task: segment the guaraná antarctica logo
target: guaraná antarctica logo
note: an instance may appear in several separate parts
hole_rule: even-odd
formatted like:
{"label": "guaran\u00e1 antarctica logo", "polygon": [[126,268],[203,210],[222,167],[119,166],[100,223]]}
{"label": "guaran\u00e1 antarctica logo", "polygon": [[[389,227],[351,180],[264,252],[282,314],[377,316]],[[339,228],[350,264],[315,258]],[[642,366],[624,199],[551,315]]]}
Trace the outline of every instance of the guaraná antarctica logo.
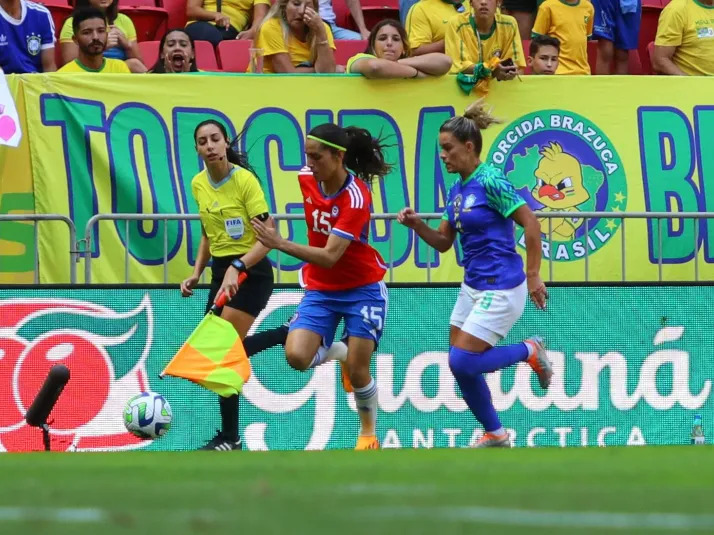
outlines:
{"label": "guaran\u00e1 antarctica logo", "polygon": [[[526,200],[532,209],[543,212],[572,212],[572,217],[539,218],[544,239],[544,256],[559,261],[579,260],[588,254],[593,254],[613,237],[621,223],[619,218],[593,218],[587,220],[577,215],[581,212],[603,211],[624,212],[627,204],[627,185],[623,164],[613,145],[604,133],[592,122],[577,114],[560,110],[545,110],[523,116],[507,126],[492,144],[488,160],[503,170],[506,177]],[[518,226],[516,238],[521,247],[525,246],[523,230]],[[548,241],[549,228],[552,234],[552,251]]]}

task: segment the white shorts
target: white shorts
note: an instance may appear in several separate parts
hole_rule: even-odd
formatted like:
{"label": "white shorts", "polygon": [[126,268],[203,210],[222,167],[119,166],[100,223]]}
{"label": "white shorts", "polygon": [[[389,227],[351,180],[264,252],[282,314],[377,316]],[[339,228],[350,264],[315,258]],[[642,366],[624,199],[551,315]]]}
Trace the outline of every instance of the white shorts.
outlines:
{"label": "white shorts", "polygon": [[499,290],[476,290],[462,283],[458,297],[450,318],[450,324],[494,346],[507,335],[511,328],[524,312],[527,295],[527,284],[525,280],[521,285],[511,289]]}

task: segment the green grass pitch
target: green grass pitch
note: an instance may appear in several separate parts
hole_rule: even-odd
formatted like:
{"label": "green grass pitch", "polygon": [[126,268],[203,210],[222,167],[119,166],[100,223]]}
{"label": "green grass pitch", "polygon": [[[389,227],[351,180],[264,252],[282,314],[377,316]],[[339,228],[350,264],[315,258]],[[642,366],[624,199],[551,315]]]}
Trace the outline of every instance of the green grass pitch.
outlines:
{"label": "green grass pitch", "polygon": [[0,534],[102,535],[139,534],[345,534],[376,535],[506,533],[546,534],[657,533],[714,533],[714,448],[709,446],[484,450],[463,449],[302,452],[200,452],[178,453],[138,452],[95,454],[66,453],[0,454]]}

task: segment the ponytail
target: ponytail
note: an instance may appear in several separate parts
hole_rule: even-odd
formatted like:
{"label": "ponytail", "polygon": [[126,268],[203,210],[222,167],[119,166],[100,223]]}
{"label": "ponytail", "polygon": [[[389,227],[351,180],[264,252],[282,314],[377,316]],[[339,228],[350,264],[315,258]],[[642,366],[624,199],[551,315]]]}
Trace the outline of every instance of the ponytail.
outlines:
{"label": "ponytail", "polygon": [[484,109],[484,99],[479,99],[468,106],[465,111],[463,116],[456,116],[446,121],[440,128],[440,132],[449,132],[461,142],[465,143],[470,140],[474,145],[476,154],[480,155],[483,143],[482,138],[481,131],[495,124],[503,123],[500,119],[496,118],[491,114],[491,110]]}
{"label": "ponytail", "polygon": [[204,126],[209,125],[215,125],[221,132],[228,145],[226,152],[226,159],[231,163],[247,170],[257,176],[255,171],[250,164],[247,153],[240,151],[238,148],[239,143],[244,132],[239,133],[232,141],[229,141],[226,127],[220,122],[214,119],[209,119],[201,122],[197,125],[194,131],[194,141],[196,141],[198,130]]}
{"label": "ponytail", "polygon": [[343,152],[344,156],[343,163],[345,167],[370,186],[375,178],[382,178],[390,172],[391,166],[384,161],[384,147],[380,140],[373,138],[369,131],[354,126],[343,128],[331,123],[327,123],[313,128],[307,136],[322,143],[324,147],[334,153]]}

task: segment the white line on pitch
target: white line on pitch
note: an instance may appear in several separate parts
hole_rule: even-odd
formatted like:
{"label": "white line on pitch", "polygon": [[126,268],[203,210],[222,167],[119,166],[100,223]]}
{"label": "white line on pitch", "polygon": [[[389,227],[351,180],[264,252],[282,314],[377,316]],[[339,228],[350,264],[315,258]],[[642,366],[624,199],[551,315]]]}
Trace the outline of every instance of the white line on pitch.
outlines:
{"label": "white line on pitch", "polygon": [[0,521],[41,521],[61,523],[99,523],[106,520],[106,515],[102,510],[93,508],[41,508],[19,507],[0,507]]}
{"label": "white line on pitch", "polygon": [[691,515],[675,513],[625,513],[590,511],[545,511],[464,506],[444,507],[423,507],[395,506],[397,507],[375,507],[363,509],[370,514],[384,518],[407,517],[426,517],[446,522],[477,522],[501,525],[618,529],[641,529],[679,531],[702,530],[714,530],[714,515]]}

